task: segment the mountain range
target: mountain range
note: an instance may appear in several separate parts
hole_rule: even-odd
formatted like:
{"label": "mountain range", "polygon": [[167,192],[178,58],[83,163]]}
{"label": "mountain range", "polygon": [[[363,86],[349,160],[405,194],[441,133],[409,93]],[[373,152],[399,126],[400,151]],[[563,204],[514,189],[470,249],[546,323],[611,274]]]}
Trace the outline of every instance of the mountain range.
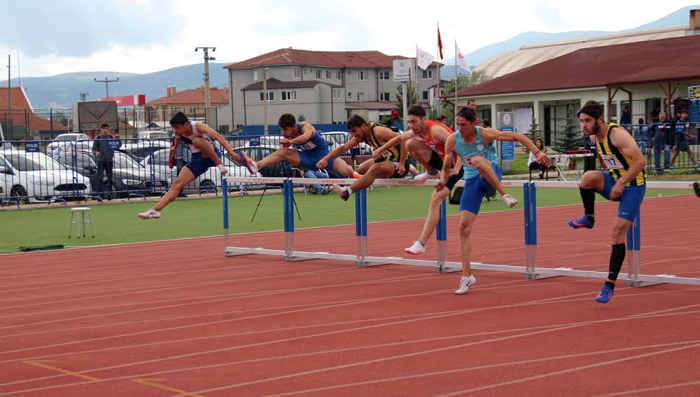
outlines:
{"label": "mountain range", "polygon": [[[109,84],[110,96],[145,94],[147,102],[166,95],[166,87],[175,85],[178,91],[203,86],[203,65],[199,63],[146,74],[98,71],[70,73],[46,77],[24,77],[20,81],[35,109],[71,107],[73,103],[79,101],[81,92],[87,93],[87,100],[97,99],[105,96],[105,83],[94,82],[105,78],[114,79],[119,78],[119,82]],[[688,24],[689,10],[700,6],[688,6],[652,22],[631,29],[619,31],[579,31],[555,33],[531,32],[524,32],[504,41],[485,46],[466,55],[470,65],[477,65],[494,56],[507,52],[516,51],[524,45],[558,41],[580,39],[596,36],[635,31],[665,28]],[[223,67],[233,62],[210,63],[210,79],[212,87],[223,87],[227,85],[227,71]],[[443,80],[453,79],[455,75],[454,59],[444,59],[441,74]],[[0,86],[7,87],[7,81],[0,81]],[[18,81],[13,78],[11,84],[17,87]],[[459,68],[461,74],[467,72]]]}

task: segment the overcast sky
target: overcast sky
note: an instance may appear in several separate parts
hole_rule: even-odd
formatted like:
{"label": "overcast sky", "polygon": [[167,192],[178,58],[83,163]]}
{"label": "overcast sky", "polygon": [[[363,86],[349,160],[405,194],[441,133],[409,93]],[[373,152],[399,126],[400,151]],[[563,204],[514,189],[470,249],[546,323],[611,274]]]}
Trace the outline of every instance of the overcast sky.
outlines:
{"label": "overcast sky", "polygon": [[526,31],[558,32],[580,30],[623,30],[650,22],[697,2],[685,0],[669,0],[647,3],[634,0],[588,0],[584,3],[578,2],[546,0],[513,1],[507,0],[474,1],[462,0],[378,0],[295,0],[227,0],[0,0],[0,46],[1,64],[7,65],[7,54],[12,55],[12,76],[16,77],[18,52],[22,77],[44,76],[83,71],[109,71],[145,73],[202,62],[202,52],[194,53],[196,46],[215,46],[217,62],[236,62],[284,47],[312,50],[342,51],[347,50],[378,50],[391,55],[415,56],[415,45],[436,55],[436,23],[440,24],[446,59],[454,56],[454,39],[465,54],[487,45],[502,41]]}

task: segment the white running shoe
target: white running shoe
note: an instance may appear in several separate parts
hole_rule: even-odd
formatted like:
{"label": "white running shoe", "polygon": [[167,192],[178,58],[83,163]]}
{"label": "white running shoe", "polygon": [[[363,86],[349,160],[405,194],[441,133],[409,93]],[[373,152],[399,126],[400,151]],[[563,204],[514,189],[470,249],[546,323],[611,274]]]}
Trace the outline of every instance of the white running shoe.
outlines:
{"label": "white running shoe", "polygon": [[424,245],[419,241],[415,241],[411,247],[405,249],[405,253],[406,252],[413,255],[417,255],[425,253],[426,249]]}
{"label": "white running shoe", "polygon": [[144,212],[138,214],[138,217],[142,219],[156,219],[160,218],[160,212],[156,210],[153,208],[150,209]]}
{"label": "white running shoe", "polygon": [[503,199],[505,203],[509,208],[513,208],[516,204],[517,206],[518,201],[517,199],[509,194],[505,194],[503,197]]}
{"label": "white running shoe", "polygon": [[228,169],[222,164],[218,165],[217,164],[217,168],[222,176],[224,176],[228,173]]}
{"label": "white running shoe", "polygon": [[458,295],[466,294],[468,291],[470,286],[474,285],[476,282],[476,278],[472,275],[470,276],[462,276],[460,282],[459,288],[453,292]]}
{"label": "white running shoe", "polygon": [[438,173],[433,174],[427,173],[429,172],[426,172],[419,174],[414,177],[414,180],[422,181],[430,179],[437,179],[440,177]]}
{"label": "white running shoe", "polygon": [[335,193],[339,195],[342,200],[347,201],[349,198],[350,194],[349,187],[341,187],[341,186],[337,184],[332,184],[332,189]]}

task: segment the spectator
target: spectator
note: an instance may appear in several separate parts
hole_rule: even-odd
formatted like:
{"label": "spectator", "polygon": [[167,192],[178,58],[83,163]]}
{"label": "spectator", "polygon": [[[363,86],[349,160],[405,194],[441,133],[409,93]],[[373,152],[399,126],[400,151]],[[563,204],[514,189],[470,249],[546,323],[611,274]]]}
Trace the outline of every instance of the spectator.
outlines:
{"label": "spectator", "polygon": [[483,119],[481,123],[481,126],[484,128],[490,128],[490,124],[489,120],[485,119]]}
{"label": "spectator", "polygon": [[473,108],[475,110],[477,109],[477,105],[476,100],[472,99],[469,99],[466,106],[469,107]]}
{"label": "spectator", "polygon": [[638,118],[638,125],[634,128],[633,132],[633,136],[641,152],[646,155],[648,143],[650,139],[649,131],[649,127],[645,123],[643,118]]}
{"label": "spectator", "polygon": [[620,117],[620,125],[630,125],[631,123],[631,118],[630,109],[629,105],[625,105],[625,106]]}
{"label": "spectator", "polygon": [[103,193],[103,178],[106,172],[106,184],[107,192],[112,193],[114,150],[113,142],[115,141],[114,136],[110,134],[110,129],[108,123],[102,123],[100,127],[100,134],[96,136],[93,145],[92,151],[97,160],[97,193]]}
{"label": "spectator", "polygon": [[[318,169],[316,170],[307,170],[303,173],[305,178],[317,178],[321,179],[328,178],[328,175],[323,171]],[[309,189],[312,194],[326,195],[331,191],[328,186],[325,187],[319,184],[314,184]]]}
{"label": "spectator", "polygon": [[657,175],[663,175],[663,170],[660,164],[662,147],[664,154],[664,169],[670,169],[670,155],[672,142],[671,125],[666,119],[666,113],[660,111],[658,122],[652,125],[651,129],[653,136],[653,146],[655,161],[655,167]]}
{"label": "spectator", "polygon": [[[543,179],[545,170],[546,170],[546,166],[538,163],[534,152],[531,151],[529,155],[528,166],[530,171],[535,170],[539,170],[539,179]],[[545,152],[543,141],[541,138],[537,138],[534,142],[539,151]]]}
{"label": "spectator", "polygon": [[689,138],[692,142],[696,137],[689,134],[690,123],[688,121],[688,114],[685,110],[681,112],[680,119],[676,121],[674,131],[675,129],[675,145],[673,155],[670,161],[670,167],[673,167],[675,160],[680,152],[683,151],[687,153],[689,158],[697,169],[698,163],[694,158],[693,152],[690,149],[688,142]]}

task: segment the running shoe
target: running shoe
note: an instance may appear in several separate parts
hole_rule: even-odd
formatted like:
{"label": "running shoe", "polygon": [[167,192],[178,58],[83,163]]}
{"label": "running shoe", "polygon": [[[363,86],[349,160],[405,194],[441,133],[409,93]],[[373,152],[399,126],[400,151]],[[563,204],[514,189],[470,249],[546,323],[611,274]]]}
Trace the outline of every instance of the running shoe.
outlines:
{"label": "running shoe", "polygon": [[462,276],[460,282],[459,288],[453,292],[456,294],[459,295],[466,294],[471,286],[475,284],[476,280],[474,276],[472,275],[470,276]]}
{"label": "running shoe", "polygon": [[603,303],[608,303],[614,294],[614,289],[612,289],[609,285],[605,284],[595,299],[596,302]]}
{"label": "running shoe", "polygon": [[337,184],[333,184],[332,188],[335,193],[339,195],[342,200],[347,201],[350,195],[349,188],[347,187],[342,187]]}
{"label": "running shoe", "polygon": [[253,159],[249,157],[245,151],[240,151],[239,153],[241,165],[246,167],[251,174],[252,175],[253,175],[257,174],[258,170],[257,162]]}
{"label": "running shoe", "polygon": [[142,219],[157,219],[161,217],[160,212],[156,210],[153,208],[150,209],[144,212],[138,214],[138,217]]}
{"label": "running shoe", "polygon": [[415,241],[412,245],[411,247],[405,248],[405,252],[413,255],[417,255],[425,253],[426,251],[424,244],[419,241]]}
{"label": "running shoe", "polygon": [[513,208],[516,204],[517,206],[518,201],[516,198],[509,194],[505,194],[503,197],[503,199],[508,208]]}
{"label": "running shoe", "polygon": [[570,220],[568,221],[568,225],[575,229],[582,228],[592,229],[594,226],[594,222],[590,220],[589,216],[584,215],[584,216],[578,219],[574,220]]}
{"label": "running shoe", "polygon": [[414,180],[420,181],[424,181],[430,179],[438,179],[439,177],[439,173],[431,174],[427,172],[425,172],[420,174],[419,174],[414,177]]}
{"label": "running shoe", "polygon": [[218,165],[217,164],[217,168],[222,176],[224,176],[228,173],[228,169],[222,164]]}
{"label": "running shoe", "polygon": [[362,175],[356,172],[353,172],[352,177],[354,179],[359,179],[363,176]]}

